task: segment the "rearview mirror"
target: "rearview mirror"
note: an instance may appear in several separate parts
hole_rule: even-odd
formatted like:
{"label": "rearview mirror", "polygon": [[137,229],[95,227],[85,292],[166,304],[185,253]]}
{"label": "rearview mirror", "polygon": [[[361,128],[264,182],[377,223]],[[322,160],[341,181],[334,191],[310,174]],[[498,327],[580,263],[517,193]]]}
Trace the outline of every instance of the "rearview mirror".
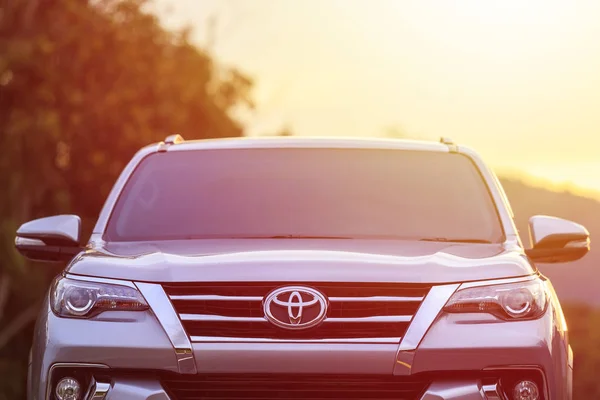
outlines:
{"label": "rearview mirror", "polygon": [[59,215],[57,216],[47,217],[38,219],[25,223],[17,230],[15,242],[15,246],[22,255],[30,259],[38,261],[68,261],[81,251],[80,243],[81,225],[81,221],[79,217],[75,215]]}
{"label": "rearview mirror", "polygon": [[529,219],[529,225],[531,244],[532,248],[527,250],[526,253],[534,262],[543,263],[558,263],[574,261],[579,259],[589,252],[590,248],[590,240],[589,233],[586,228],[581,225],[574,222],[559,218],[547,216],[535,216]]}

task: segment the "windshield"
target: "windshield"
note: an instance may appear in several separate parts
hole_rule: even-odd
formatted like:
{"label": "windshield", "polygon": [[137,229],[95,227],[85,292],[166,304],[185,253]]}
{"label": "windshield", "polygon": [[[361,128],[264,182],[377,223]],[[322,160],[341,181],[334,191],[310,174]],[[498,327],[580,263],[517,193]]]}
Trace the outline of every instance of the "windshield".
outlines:
{"label": "windshield", "polygon": [[107,226],[106,239],[110,241],[129,241],[208,238],[296,237],[431,240],[450,240],[482,242],[500,242],[503,234],[497,211],[485,183],[474,163],[466,156],[454,153],[383,149],[262,148],[249,149],[187,150],[151,154],[140,163],[124,187]]}

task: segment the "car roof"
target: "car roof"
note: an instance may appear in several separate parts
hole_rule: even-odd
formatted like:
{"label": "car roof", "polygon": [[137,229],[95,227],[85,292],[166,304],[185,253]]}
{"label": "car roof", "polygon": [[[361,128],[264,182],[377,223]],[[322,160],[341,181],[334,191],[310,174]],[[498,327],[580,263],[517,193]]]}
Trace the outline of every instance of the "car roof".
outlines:
{"label": "car roof", "polygon": [[366,149],[395,149],[446,152],[450,151],[449,145],[440,142],[416,140],[389,138],[372,138],[324,137],[272,136],[274,137],[263,136],[259,137],[244,137],[179,141],[168,146],[167,151],[177,151],[211,149],[241,149],[264,148],[343,148]]}

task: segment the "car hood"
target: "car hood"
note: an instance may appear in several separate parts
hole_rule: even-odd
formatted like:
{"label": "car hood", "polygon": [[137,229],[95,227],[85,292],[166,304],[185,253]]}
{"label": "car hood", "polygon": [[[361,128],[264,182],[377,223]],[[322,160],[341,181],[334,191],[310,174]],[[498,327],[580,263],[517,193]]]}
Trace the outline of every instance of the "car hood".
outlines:
{"label": "car hood", "polygon": [[107,243],[87,250],[75,258],[65,271],[70,274],[151,282],[374,282],[436,283],[461,282],[522,276],[531,274],[535,272],[524,256],[520,247],[497,244],[460,244],[454,243],[376,240],[332,239],[323,240],[303,239],[229,239],[225,240],[185,240],[179,241]]}

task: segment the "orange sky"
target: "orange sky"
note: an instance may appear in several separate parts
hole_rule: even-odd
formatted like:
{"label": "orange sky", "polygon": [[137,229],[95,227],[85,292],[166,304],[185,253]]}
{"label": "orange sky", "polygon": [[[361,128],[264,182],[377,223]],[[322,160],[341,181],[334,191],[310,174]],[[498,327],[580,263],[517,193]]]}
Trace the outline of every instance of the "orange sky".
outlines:
{"label": "orange sky", "polygon": [[257,112],[244,118],[250,135],[270,133],[287,124],[298,135],[380,135],[389,127],[397,126],[411,135],[429,139],[447,136],[476,149],[499,171],[516,170],[556,182],[568,182],[600,191],[600,158],[598,154],[600,121],[600,0],[456,0],[158,0],[156,7],[166,26],[177,27],[189,22],[195,29],[195,40],[201,45],[207,45],[207,20],[212,15],[217,16],[213,52],[221,62],[238,66],[256,79]]}

